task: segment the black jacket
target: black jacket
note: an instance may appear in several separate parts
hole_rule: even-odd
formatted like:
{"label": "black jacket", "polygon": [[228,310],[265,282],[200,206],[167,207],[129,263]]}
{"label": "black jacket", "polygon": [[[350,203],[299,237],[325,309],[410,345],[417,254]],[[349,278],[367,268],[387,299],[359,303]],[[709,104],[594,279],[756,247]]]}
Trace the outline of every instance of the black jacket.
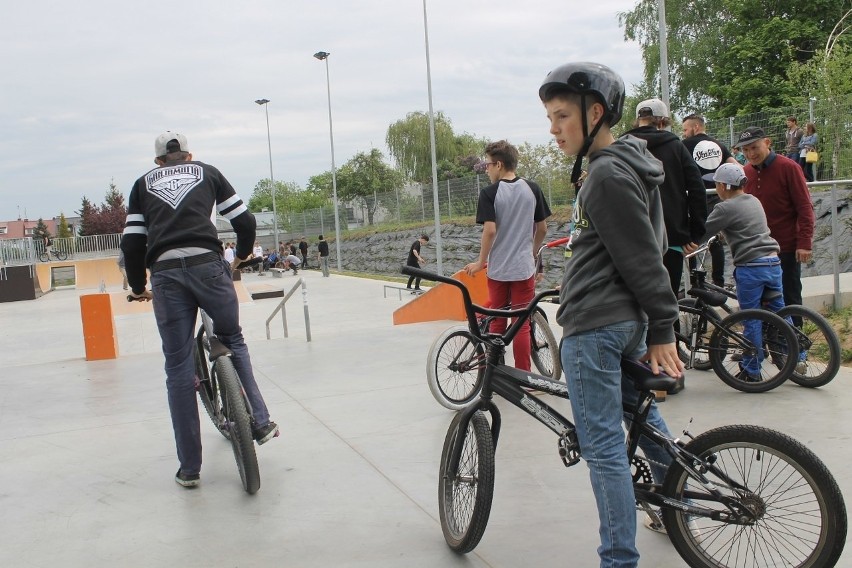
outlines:
{"label": "black jacket", "polygon": [[660,130],[653,126],[642,126],[626,133],[647,141],[647,147],[653,156],[662,162],[665,175],[665,179],[660,186],[664,217],[669,246],[681,246],[690,242],[697,242],[704,233],[704,226],[707,216],[706,190],[699,170],[691,154],[681,140],[671,132]]}

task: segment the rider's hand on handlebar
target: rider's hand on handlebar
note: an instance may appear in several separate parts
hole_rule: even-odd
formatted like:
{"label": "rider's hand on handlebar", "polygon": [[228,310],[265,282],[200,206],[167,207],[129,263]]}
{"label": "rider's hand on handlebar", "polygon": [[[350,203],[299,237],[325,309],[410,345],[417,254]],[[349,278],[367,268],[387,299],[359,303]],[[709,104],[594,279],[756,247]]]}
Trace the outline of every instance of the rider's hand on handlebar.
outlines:
{"label": "rider's hand on handlebar", "polygon": [[242,263],[246,262],[249,258],[249,257],[242,258],[242,259],[235,256],[231,263],[231,267],[232,271],[237,269]]}
{"label": "rider's hand on handlebar", "polygon": [[683,245],[683,250],[684,254],[689,254],[695,252],[699,247],[699,245],[693,242],[688,243]]}
{"label": "rider's hand on handlebar", "polygon": [[638,359],[648,362],[652,371],[656,375],[662,371],[671,377],[676,378],[681,376],[685,366],[678,356],[676,343],[669,343],[667,344],[649,345],[647,353]]}
{"label": "rider's hand on handlebar", "polygon": [[484,263],[480,260],[471,263],[465,266],[464,270],[469,276],[473,276],[484,268]]}
{"label": "rider's hand on handlebar", "polygon": [[152,292],[146,289],[142,294],[136,294],[131,291],[128,295],[128,300],[131,301],[147,302],[153,300]]}

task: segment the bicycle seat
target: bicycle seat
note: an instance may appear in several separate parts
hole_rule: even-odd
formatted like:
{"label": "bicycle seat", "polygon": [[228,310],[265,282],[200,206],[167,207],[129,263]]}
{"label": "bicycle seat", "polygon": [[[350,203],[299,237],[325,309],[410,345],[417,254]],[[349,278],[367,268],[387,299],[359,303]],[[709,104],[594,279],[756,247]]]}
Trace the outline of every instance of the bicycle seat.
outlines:
{"label": "bicycle seat", "polygon": [[622,358],[621,363],[622,370],[633,382],[638,391],[667,391],[672,388],[677,384],[677,380],[662,373],[658,375],[654,375],[649,366],[642,362],[625,358]]}
{"label": "bicycle seat", "polygon": [[721,293],[705,289],[694,287],[687,292],[690,296],[698,298],[704,301],[707,305],[714,306],[721,306],[726,303],[728,297]]}

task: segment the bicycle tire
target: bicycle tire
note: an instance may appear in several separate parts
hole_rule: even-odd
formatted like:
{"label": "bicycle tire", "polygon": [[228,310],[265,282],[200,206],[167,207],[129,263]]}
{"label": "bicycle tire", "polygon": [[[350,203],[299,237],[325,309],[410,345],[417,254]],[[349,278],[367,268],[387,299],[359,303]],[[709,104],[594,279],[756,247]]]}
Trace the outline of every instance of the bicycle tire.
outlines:
{"label": "bicycle tire", "polygon": [[[740,391],[752,393],[765,392],[777,387],[789,378],[793,371],[796,363],[795,358],[785,356],[788,350],[798,351],[795,334],[787,322],[774,314],[760,309],[748,309],[733,313],[724,318],[713,332],[710,342],[710,360],[714,371],[726,384]],[[743,323],[752,320],[760,321],[763,338],[763,349],[766,353],[761,366],[759,380],[750,381],[741,370],[739,357],[757,355],[759,346],[754,346],[743,334]],[[773,361],[782,363],[776,366]]]}
{"label": "bicycle tire", "polygon": [[214,366],[222,396],[225,416],[227,417],[230,431],[230,440],[244,490],[250,494],[256,493],[260,487],[260,478],[251,425],[251,419],[247,409],[239,377],[229,356],[222,356],[215,361]]}
{"label": "bicycle tire", "polygon": [[[693,359],[693,368],[697,370],[707,371],[712,369],[712,365],[709,358],[709,342],[715,327],[713,323],[704,318],[700,324],[703,328],[698,337],[699,346]],[[684,311],[679,312],[680,333],[685,336],[691,338],[692,330],[692,322],[694,314]],[[690,353],[689,345],[682,341],[678,340],[677,345],[679,358],[684,363],[689,363]],[[687,307],[694,308],[697,302],[696,298],[687,298],[679,300],[678,305]]]}
{"label": "bicycle tire", "polygon": [[535,311],[530,319],[531,360],[540,374],[557,381],[562,379],[562,369],[559,348],[559,344],[554,335],[548,321],[542,313]]}
{"label": "bicycle tire", "polygon": [[65,261],[68,257],[68,253],[65,251],[55,251],[54,253],[57,259],[61,261]]}
{"label": "bicycle tire", "polygon": [[812,388],[824,386],[833,380],[839,371],[841,360],[841,348],[838,336],[828,321],[821,315],[815,311],[800,305],[789,305],[775,313],[780,317],[802,318],[802,328],[793,327],[799,346],[799,352],[806,352],[805,369],[800,369],[800,361],[797,361],[792,374],[789,379],[800,386]]}
{"label": "bicycle tire", "polygon": [[43,252],[38,255],[38,260],[41,262],[48,262],[49,258],[47,253],[45,252]]}
{"label": "bicycle tire", "polygon": [[[703,458],[714,457],[713,466],[704,474],[719,492],[747,503],[759,518],[750,524],[736,524],[695,515],[672,508],[662,509],[663,521],[671,542],[690,567],[733,568],[775,566],[813,568],[834,566],[843,551],[847,530],[847,515],[843,497],[835,480],[821,460],[803,445],[785,434],[757,426],[734,425],[714,429],[700,435],[685,446],[686,451]],[[698,506],[716,509],[724,515],[730,510],[717,500],[676,461],[669,467],[662,489],[663,495],[672,499],[687,500]]]}
{"label": "bicycle tire", "polygon": [[481,389],[486,365],[485,347],[469,331],[466,326],[456,326],[447,329],[434,340],[427,357],[427,380],[431,393],[438,403],[451,410],[458,410],[465,407],[478,397]]}
{"label": "bicycle tire", "polygon": [[494,448],[490,427],[487,419],[481,411],[477,411],[472,416],[466,431],[457,473],[451,479],[449,473],[449,454],[459,432],[459,423],[463,413],[458,413],[450,424],[444,443],[439,474],[438,494],[440,522],[445,539],[451,549],[459,553],[467,553],[475,548],[483,536],[489,517],[492,503],[495,471]]}
{"label": "bicycle tire", "polygon": [[200,326],[196,338],[195,360],[198,396],[207,414],[217,431],[225,438],[230,440],[230,430],[225,415],[221,392],[215,372],[211,376],[207,362],[209,358],[209,344],[206,340],[205,327]]}

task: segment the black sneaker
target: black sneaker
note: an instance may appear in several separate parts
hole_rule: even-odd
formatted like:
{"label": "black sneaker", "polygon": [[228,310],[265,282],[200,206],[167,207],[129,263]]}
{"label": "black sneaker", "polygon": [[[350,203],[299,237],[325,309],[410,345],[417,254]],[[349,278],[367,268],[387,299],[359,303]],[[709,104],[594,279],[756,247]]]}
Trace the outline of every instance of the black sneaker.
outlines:
{"label": "black sneaker", "polygon": [[747,372],[744,368],[740,368],[740,370],[736,377],[738,380],[749,383],[758,383],[762,382],[762,377],[758,374],[752,374]]}
{"label": "black sneaker", "polygon": [[200,474],[185,474],[179,469],[175,476],[175,482],[185,488],[192,488],[198,486],[200,483]]}
{"label": "black sneaker", "polygon": [[270,421],[268,424],[253,431],[253,435],[256,442],[261,445],[272,439],[280,434],[278,426],[275,422]]}

